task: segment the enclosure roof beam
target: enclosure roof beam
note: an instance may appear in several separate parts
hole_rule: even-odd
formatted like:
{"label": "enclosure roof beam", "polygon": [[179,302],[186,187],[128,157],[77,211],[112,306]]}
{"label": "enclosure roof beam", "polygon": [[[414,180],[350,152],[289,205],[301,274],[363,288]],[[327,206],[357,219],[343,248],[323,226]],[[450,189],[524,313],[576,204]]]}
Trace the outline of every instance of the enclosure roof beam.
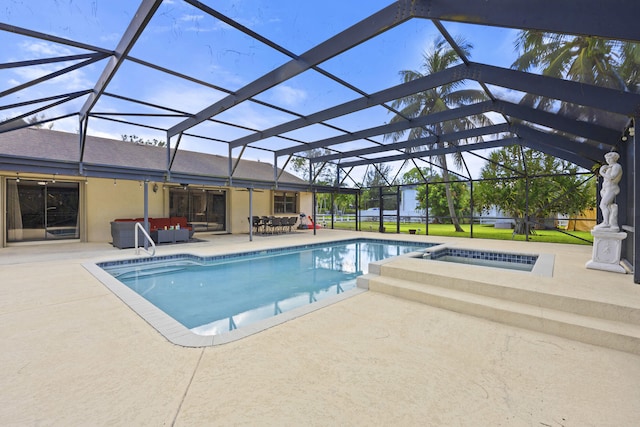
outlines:
{"label": "enclosure roof beam", "polygon": [[383,152],[394,150],[400,150],[434,144],[438,142],[446,142],[455,141],[463,139],[474,138],[481,136],[506,132],[510,132],[510,127],[508,123],[494,125],[470,129],[458,132],[454,132],[435,136],[431,136],[389,144],[344,152],[310,158],[312,162],[328,161],[343,158],[348,156],[352,157]]}
{"label": "enclosure roof beam", "polygon": [[[85,95],[92,90],[87,89],[80,91],[72,92],[61,94],[51,96],[24,101],[17,103],[0,106],[0,110],[10,109],[45,102],[58,100],[63,98],[70,99],[75,99],[76,97]],[[13,117],[10,121],[15,120]]]}
{"label": "enclosure roof beam", "polygon": [[640,34],[637,29],[637,18],[640,14],[640,2],[633,0],[567,0],[559,2],[555,0],[484,0],[480,3],[476,0],[457,0],[453,1],[435,0],[421,0],[415,8],[415,15],[423,18],[492,26],[589,36],[596,36],[605,38],[640,42]]}
{"label": "enclosure roof beam", "polygon": [[[386,102],[456,81],[468,79],[491,84],[596,108],[628,116],[640,110],[640,94],[636,94],[539,75],[471,62],[468,66],[464,64],[374,93],[367,97],[362,97],[280,125],[229,142],[232,148],[331,119]],[[279,155],[308,150],[315,146],[310,144],[278,151]],[[346,135],[332,140],[346,142],[351,137]],[[590,125],[581,126],[581,136],[589,128],[593,129]],[[411,121],[407,121],[407,128],[413,127]],[[613,134],[605,132],[607,140]],[[564,121],[565,127],[570,119]],[[539,120],[543,114],[537,114]],[[546,116],[547,122],[550,116]]]}
{"label": "enclosure roof beam", "polygon": [[[208,119],[305,71],[369,39],[394,27],[410,18],[413,12],[412,8],[405,9],[407,1],[400,1],[387,7],[357,23],[349,28],[312,48],[298,57],[267,73],[243,87],[236,92],[205,108],[193,116],[170,128],[168,132],[169,138],[199,124]],[[245,144],[239,144],[231,147],[239,146]]]}
{"label": "enclosure roof beam", "polygon": [[[294,153],[316,148],[322,148],[363,138],[404,130],[491,111],[500,113],[523,120],[559,130],[601,142],[613,147],[620,137],[620,132],[587,122],[569,119],[558,115],[529,107],[504,101],[496,100],[495,102],[487,101],[432,114],[418,117],[410,121],[393,123],[321,140],[315,141],[302,146],[297,146],[277,151],[278,155]],[[327,160],[339,159],[346,156],[357,155],[361,150],[345,152],[318,157]],[[396,144],[389,144],[373,148],[371,152],[380,152],[395,148]],[[412,147],[423,145],[407,141],[407,147]],[[426,141],[436,142],[427,138]]]}
{"label": "enclosure roof beam", "polygon": [[521,138],[504,138],[493,141],[434,149],[369,159],[364,159],[351,162],[342,162],[340,167],[352,167],[374,163],[382,163],[421,157],[448,154],[456,152],[473,151],[482,149],[493,148],[517,144],[523,145],[571,162],[581,167],[589,169],[604,156],[607,150],[601,150],[595,147],[573,141],[559,135],[550,134],[533,129],[525,125],[511,125],[511,130]]}
{"label": "enclosure roof beam", "polygon": [[[0,121],[0,126],[7,124],[9,122],[18,122],[25,118],[38,113],[73,100],[80,97],[85,95],[91,91],[85,90],[87,91],[82,91],[71,93],[66,94],[62,96],[51,97],[48,99],[57,99],[57,101],[53,102],[41,107],[26,112],[17,116],[11,118],[5,121]],[[1,111],[4,108],[0,108]],[[37,116],[34,117],[37,119]]]}
{"label": "enclosure roof beam", "polygon": [[99,56],[101,59],[109,55],[105,54],[100,55],[95,53],[84,53],[86,54],[71,55],[47,58],[43,58],[32,60],[20,61],[16,62],[4,63],[0,64],[0,69],[19,68],[21,67],[32,66],[55,63],[71,61],[89,59]]}
{"label": "enclosure roof beam", "polygon": [[544,153],[575,164],[585,169],[590,169],[594,164],[594,162],[565,150],[560,149],[546,138],[530,138],[526,137],[521,139],[521,145]]}
{"label": "enclosure roof beam", "polygon": [[363,130],[316,141],[300,146],[291,147],[277,151],[277,155],[291,154],[317,148],[325,148],[329,146],[378,135],[387,134],[447,121],[480,114],[491,109],[491,100],[470,105],[451,109],[427,115],[417,117],[410,120],[387,124]]}
{"label": "enclosure roof beam", "polygon": [[[556,149],[572,153],[585,160],[590,167],[595,162],[600,161],[609,150],[601,149],[595,146],[570,140],[560,135],[543,132],[532,128],[526,125],[518,124],[513,124],[511,127],[512,131],[525,140],[530,141],[540,141]],[[552,153],[546,150],[545,153],[555,155],[556,152]],[[585,162],[574,162],[582,166]]]}
{"label": "enclosure roof beam", "polygon": [[631,116],[640,112],[640,94],[636,94],[578,82],[566,80],[483,64],[471,63],[468,67],[461,69],[462,73],[457,80],[468,79],[504,87],[549,98],[600,109],[627,116]]}
{"label": "enclosure roof beam", "polygon": [[162,2],[162,0],[142,0],[141,4],[108,62],[94,87],[93,92],[86,101],[78,113],[82,121],[89,113],[102,94],[113,77],[128,54]]}
{"label": "enclosure roof beam", "polygon": [[51,80],[55,78],[99,61],[105,58],[107,55],[101,53],[98,53],[90,55],[89,59],[76,63],[72,65],[52,72],[48,74],[34,79],[28,82],[14,86],[9,89],[0,92],[0,98],[4,97],[8,95],[47,81]]}
{"label": "enclosure roof beam", "polygon": [[415,158],[432,157],[430,156],[444,155],[459,152],[479,150],[501,147],[505,146],[516,145],[520,143],[520,139],[516,137],[511,137],[490,141],[486,141],[479,143],[469,144],[462,146],[451,146],[442,148],[403,153],[395,155],[376,158],[374,159],[365,159],[348,162],[344,162],[340,164],[341,168],[360,166],[364,165],[397,161]]}
{"label": "enclosure roof beam", "polygon": [[81,49],[102,53],[110,56],[113,52],[110,50],[87,44],[43,33],[19,27],[0,22],[0,30],[10,32],[24,36],[45,40],[50,42],[70,46]]}
{"label": "enclosure roof beam", "polygon": [[0,130],[0,134],[9,132],[30,127],[36,127],[40,125],[75,116],[78,114],[76,113],[71,113],[67,114],[53,117],[49,117],[42,120],[36,120],[38,121],[28,123],[23,120],[9,120],[1,123],[2,127]]}
{"label": "enclosure roof beam", "polygon": [[506,101],[497,100],[492,107],[493,111],[502,113],[515,118],[572,134],[613,146],[620,139],[621,135],[620,131],[615,130],[584,121],[570,119],[554,113],[550,113],[542,110],[523,105],[513,103]]}
{"label": "enclosure roof beam", "polygon": [[450,83],[457,80],[457,75],[464,71],[465,65],[457,65],[446,70],[436,73],[371,94],[367,97],[361,97],[291,121],[229,142],[232,147],[236,147],[311,125],[358,111],[403,97]]}

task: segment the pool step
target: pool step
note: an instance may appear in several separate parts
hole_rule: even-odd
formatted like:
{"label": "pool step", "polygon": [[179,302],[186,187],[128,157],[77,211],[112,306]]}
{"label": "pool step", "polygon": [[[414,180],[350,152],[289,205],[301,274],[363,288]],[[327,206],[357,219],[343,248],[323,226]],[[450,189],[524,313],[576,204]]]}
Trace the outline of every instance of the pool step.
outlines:
{"label": "pool step", "polygon": [[171,273],[187,269],[186,266],[156,266],[158,267],[153,267],[141,269],[140,267],[133,269],[130,268],[120,272],[112,271],[111,272],[112,275],[120,280],[125,280],[133,278],[139,278],[162,274]]}
{"label": "pool step", "polygon": [[474,316],[509,325],[554,335],[574,340],[640,355],[640,325],[630,322],[583,315],[567,311],[474,293],[456,289],[401,279],[393,277],[368,274],[359,278],[359,287],[367,287],[371,290],[436,307]]}
{"label": "pool step", "polygon": [[146,263],[139,263],[104,266],[102,268],[113,276],[119,279],[127,279],[137,277],[142,277],[180,271],[192,266],[200,266],[204,265],[202,262],[186,259],[177,260],[176,258],[171,260],[166,260],[150,261]]}

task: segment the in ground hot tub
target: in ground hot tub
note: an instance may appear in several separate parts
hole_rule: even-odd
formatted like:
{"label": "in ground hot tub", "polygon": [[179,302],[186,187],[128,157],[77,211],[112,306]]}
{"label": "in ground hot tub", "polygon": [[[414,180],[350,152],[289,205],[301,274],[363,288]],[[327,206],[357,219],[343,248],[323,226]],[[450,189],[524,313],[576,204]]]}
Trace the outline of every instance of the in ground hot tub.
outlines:
{"label": "in ground hot tub", "polygon": [[533,254],[493,251],[452,247],[444,245],[427,249],[421,256],[423,259],[437,261],[480,266],[530,272],[534,274],[545,276],[552,276],[554,260],[554,256],[550,254]]}

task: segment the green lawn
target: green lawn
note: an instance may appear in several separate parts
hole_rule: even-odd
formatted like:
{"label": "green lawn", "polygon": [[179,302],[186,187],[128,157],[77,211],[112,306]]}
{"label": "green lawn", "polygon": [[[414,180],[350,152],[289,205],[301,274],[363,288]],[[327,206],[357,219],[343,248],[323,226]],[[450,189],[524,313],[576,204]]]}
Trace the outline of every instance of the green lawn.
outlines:
{"label": "green lawn", "polygon": [[[539,242],[560,243],[591,245],[593,240],[592,235],[587,231],[576,231],[564,232],[561,230],[535,230],[535,234],[529,235],[529,241]],[[514,235],[512,229],[497,229],[492,225],[486,225],[474,224],[473,229],[473,238],[479,238],[505,240],[524,241],[526,240],[524,235]],[[461,225],[465,232],[461,233],[455,232],[452,224],[429,224],[428,229],[428,234],[435,236],[466,237],[471,237],[471,226],[468,224]],[[407,223],[400,223],[400,233],[404,233],[408,234],[410,229],[415,229],[417,234],[425,235],[426,229],[425,224]],[[368,231],[377,232],[379,224],[376,222],[361,222],[360,227],[361,231]],[[348,229],[355,230],[355,222],[334,222],[334,229]],[[395,223],[385,223],[385,233],[395,233],[397,232]],[[329,229],[331,224],[326,224]]]}

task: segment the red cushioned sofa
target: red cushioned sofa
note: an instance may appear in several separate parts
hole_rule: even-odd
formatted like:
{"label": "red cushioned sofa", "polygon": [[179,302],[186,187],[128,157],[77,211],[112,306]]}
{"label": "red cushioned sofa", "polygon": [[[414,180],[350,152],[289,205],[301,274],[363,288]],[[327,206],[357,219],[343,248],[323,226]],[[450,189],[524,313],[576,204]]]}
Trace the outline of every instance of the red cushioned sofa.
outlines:
{"label": "red cushioned sofa", "polygon": [[[144,223],[144,218],[119,218],[111,222],[111,233],[113,240],[113,246],[120,248],[131,248],[135,246],[135,236],[134,231],[136,222]],[[169,218],[149,218],[149,231],[152,237],[158,244],[158,230],[164,230],[177,229],[188,230],[189,240],[193,235],[194,231],[192,226],[187,221],[186,217],[171,217]],[[144,237],[140,233],[139,238],[139,242],[143,242]]]}

